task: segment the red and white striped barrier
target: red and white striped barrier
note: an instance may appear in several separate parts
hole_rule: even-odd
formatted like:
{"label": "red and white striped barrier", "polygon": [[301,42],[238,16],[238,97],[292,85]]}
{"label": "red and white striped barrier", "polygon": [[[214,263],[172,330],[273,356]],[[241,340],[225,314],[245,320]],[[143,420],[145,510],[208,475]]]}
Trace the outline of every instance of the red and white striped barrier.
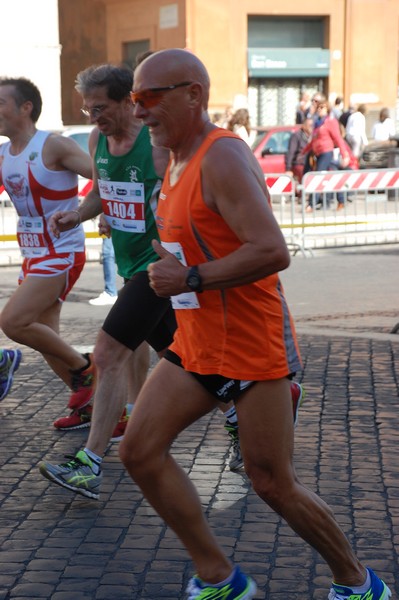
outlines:
{"label": "red and white striped barrier", "polygon": [[271,195],[292,194],[295,190],[294,180],[290,176],[283,174],[269,174],[265,176],[265,181]]}
{"label": "red and white striped barrier", "polygon": [[79,198],[84,198],[91,190],[93,185],[92,180],[88,180],[81,178],[83,179],[79,179],[78,185],[79,193]]}
{"label": "red and white striped barrier", "polygon": [[399,169],[379,169],[377,170],[339,171],[309,172],[303,177],[302,184],[303,191],[306,193],[322,193],[338,191],[359,191],[376,190],[399,189]]}

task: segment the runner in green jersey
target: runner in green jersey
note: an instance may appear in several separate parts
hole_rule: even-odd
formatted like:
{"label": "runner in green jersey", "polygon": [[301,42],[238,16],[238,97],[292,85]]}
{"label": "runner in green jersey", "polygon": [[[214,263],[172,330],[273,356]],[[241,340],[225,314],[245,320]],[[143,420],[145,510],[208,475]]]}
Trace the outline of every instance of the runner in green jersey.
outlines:
{"label": "runner in green jersey", "polygon": [[[140,349],[146,340],[161,356],[173,339],[176,324],[170,300],[157,297],[148,284],[147,265],[158,258],[151,246],[151,239],[158,239],[154,216],[162,179],[169,157],[168,151],[151,147],[148,131],[134,116],[130,96],[133,80],[132,72],[124,68],[105,65],[89,68],[78,74],[77,87],[83,98],[84,110],[96,126],[90,135],[89,148],[93,161],[93,187],[77,211],[59,212],[55,214],[51,226],[56,236],[75,226],[77,222],[89,220],[104,212],[106,223],[99,230],[112,235],[118,272],[126,280],[98,335],[93,356],[97,367],[97,384],[91,418],[90,434],[85,448],[66,467],[43,463],[40,470],[44,476],[67,488],[97,499],[101,478],[100,463],[118,420],[123,416],[119,425],[127,422],[123,415],[128,391],[128,375],[141,370],[135,387],[139,389],[147,373],[148,364],[143,360],[143,368],[139,369],[135,361],[140,360]],[[85,461],[89,461],[97,472],[91,484],[87,484],[88,478],[76,477],[76,470],[85,469]],[[84,480],[82,489],[79,482]]]}
{"label": "runner in green jersey", "polygon": [[136,272],[146,270],[149,263],[157,260],[157,256],[152,248],[151,239],[158,239],[155,217],[156,206],[162,180],[155,171],[149,135],[147,127],[142,127],[139,131],[136,139],[132,147],[126,154],[119,156],[113,156],[108,149],[107,137],[100,133],[95,154],[95,163],[97,170],[103,212],[110,227],[119,275],[126,279],[132,277]]}
{"label": "runner in green jersey", "polygon": [[[159,239],[154,218],[162,180],[169,157],[169,151],[151,146],[148,130],[133,114],[133,107],[130,95],[133,79],[131,71],[109,65],[88,68],[78,75],[76,88],[83,95],[84,111],[96,127],[90,135],[89,148],[93,161],[93,188],[77,211],[55,213],[52,223],[53,231],[58,235],[84,221],[103,213],[100,231],[112,235],[118,272],[126,280],[100,331],[93,351],[97,370],[97,383],[89,437],[85,448],[77,453],[74,459],[65,464],[55,465],[47,462],[40,465],[40,471],[48,479],[66,488],[91,498],[98,498],[102,475],[100,465],[116,424],[122,432],[126,424],[124,409],[126,398],[128,374],[140,372],[134,379],[133,397],[138,391],[147,372],[145,365],[139,369],[134,361],[140,360],[140,349],[145,340],[162,357],[172,340],[176,325],[174,314],[169,298],[162,298],[156,295],[150,286],[147,271],[147,265],[159,258],[152,248],[151,241]],[[234,443],[232,454],[236,471],[242,464],[234,405],[231,403],[220,407],[227,419],[225,426]]]}

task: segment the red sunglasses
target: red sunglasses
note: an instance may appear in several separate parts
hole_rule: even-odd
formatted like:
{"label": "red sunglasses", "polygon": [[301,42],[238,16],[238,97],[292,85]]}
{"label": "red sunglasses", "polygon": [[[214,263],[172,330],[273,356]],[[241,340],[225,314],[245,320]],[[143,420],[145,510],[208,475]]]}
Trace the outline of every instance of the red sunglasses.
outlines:
{"label": "red sunglasses", "polygon": [[131,92],[130,95],[132,101],[134,105],[137,104],[146,109],[153,107],[159,104],[164,94],[177,88],[182,87],[188,86],[193,83],[189,81],[179,83],[163,87],[151,88],[138,92]]}

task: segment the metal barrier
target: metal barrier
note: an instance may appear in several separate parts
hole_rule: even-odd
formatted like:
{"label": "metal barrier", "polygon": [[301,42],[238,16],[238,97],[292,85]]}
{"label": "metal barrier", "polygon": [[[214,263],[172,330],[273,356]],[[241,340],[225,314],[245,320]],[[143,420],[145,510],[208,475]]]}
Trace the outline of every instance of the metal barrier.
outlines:
{"label": "metal barrier", "polygon": [[291,194],[289,206],[280,196],[271,196],[275,215],[289,243],[304,253],[312,253],[312,249],[319,248],[395,243],[399,242],[399,168],[374,170],[311,172],[305,175],[301,185],[297,187],[298,196]]}
{"label": "metal barrier", "polygon": [[285,174],[278,173],[265,175],[265,179],[270,195],[273,212],[283,231],[288,247],[294,254],[299,251],[305,253],[307,249],[304,248],[300,233],[297,229],[297,224],[295,223],[297,208],[298,210],[297,201],[296,182],[294,178]]}

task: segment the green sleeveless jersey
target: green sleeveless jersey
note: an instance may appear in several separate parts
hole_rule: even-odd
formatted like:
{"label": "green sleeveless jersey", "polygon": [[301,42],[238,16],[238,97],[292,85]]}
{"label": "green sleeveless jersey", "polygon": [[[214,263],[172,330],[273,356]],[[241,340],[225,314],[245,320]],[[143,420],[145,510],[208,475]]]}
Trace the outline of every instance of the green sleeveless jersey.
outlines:
{"label": "green sleeveless jersey", "polygon": [[153,262],[159,258],[152,248],[151,239],[159,240],[155,220],[158,197],[162,182],[155,172],[152,156],[152,148],[147,127],[143,126],[132,148],[127,154],[120,156],[112,156],[108,150],[107,138],[100,133],[95,155],[95,161],[98,173],[98,182],[104,215],[111,227],[116,262],[119,276],[127,279],[132,277],[136,272],[146,270],[149,263]]}

